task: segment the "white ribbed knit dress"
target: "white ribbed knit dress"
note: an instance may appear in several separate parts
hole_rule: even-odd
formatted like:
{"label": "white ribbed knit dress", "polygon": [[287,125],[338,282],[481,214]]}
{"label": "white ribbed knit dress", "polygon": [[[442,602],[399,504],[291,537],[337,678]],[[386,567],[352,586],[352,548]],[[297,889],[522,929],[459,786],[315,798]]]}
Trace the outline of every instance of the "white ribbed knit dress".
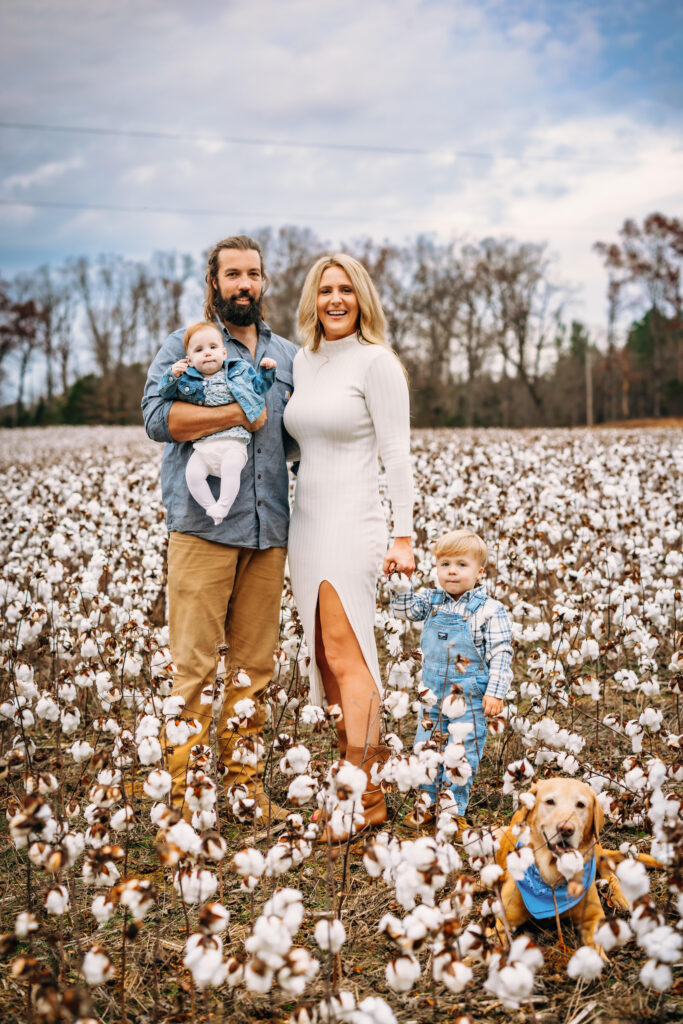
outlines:
{"label": "white ribbed knit dress", "polygon": [[315,617],[320,583],[328,580],[339,596],[379,692],[383,693],[374,632],[376,583],[389,537],[380,499],[378,477],[378,448],[385,468],[394,521],[394,536],[410,536],[412,531],[413,486],[410,459],[409,393],[401,366],[391,352],[381,346],[365,343],[356,334],[339,340],[323,341],[315,354],[305,347],[297,353],[293,364],[294,390],[283,417],[286,429],[299,443],[301,454],[289,534],[288,557],[295,602],[302,621],[311,660],[311,701],[322,705],[324,694],[322,682],[315,660]]}

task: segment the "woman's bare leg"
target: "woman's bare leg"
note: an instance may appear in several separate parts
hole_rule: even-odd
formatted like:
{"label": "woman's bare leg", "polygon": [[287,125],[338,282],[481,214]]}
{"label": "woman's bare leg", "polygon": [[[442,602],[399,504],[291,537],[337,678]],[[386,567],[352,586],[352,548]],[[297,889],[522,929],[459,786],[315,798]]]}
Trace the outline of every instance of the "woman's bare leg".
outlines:
{"label": "woman's bare leg", "polygon": [[380,724],[380,699],[376,684],[368,668],[356,636],[352,628],[336,590],[328,581],[323,581],[319,587],[318,608],[316,623],[316,660],[319,666],[327,699],[332,703],[341,703],[349,746],[364,749],[368,744],[375,746],[379,744]]}

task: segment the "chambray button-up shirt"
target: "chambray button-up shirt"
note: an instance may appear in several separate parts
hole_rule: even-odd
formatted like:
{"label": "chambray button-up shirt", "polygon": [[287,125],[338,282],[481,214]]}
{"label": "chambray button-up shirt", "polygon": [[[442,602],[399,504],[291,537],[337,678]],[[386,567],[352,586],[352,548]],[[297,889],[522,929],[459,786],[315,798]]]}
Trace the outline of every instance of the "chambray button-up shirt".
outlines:
{"label": "chambray button-up shirt", "polygon": [[[258,340],[253,364],[256,368],[264,357],[276,359],[275,383],[265,397],[268,416],[266,424],[252,435],[252,443],[247,446],[248,461],[242,472],[239,493],[227,517],[217,526],[190,494],[185,479],[185,468],[193,449],[193,442],[174,442],[168,428],[168,416],[172,401],[158,396],[159,380],[166,370],[185,355],[183,340],[184,329],[177,330],[167,338],[150,367],[142,401],[145,426],[150,439],[166,444],[161,469],[162,496],[167,512],[168,529],[231,546],[261,549],[286,545],[289,520],[287,458],[294,454],[296,447],[282,425],[282,416],[293,389],[292,362],[297,350],[295,345],[272,332],[264,322],[258,324]],[[252,360],[248,349],[230,334],[225,325],[216,321],[223,334],[227,357]],[[219,479],[208,477],[212,492],[218,497]]]}

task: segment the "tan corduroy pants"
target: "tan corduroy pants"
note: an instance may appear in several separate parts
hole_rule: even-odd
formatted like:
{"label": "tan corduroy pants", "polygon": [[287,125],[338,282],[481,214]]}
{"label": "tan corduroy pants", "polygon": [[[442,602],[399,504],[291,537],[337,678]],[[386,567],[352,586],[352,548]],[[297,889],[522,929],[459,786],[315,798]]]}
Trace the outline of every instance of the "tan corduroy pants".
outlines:
{"label": "tan corduroy pants", "polygon": [[[168,748],[168,768],[173,778],[172,800],[176,806],[183,802],[188,754],[195,743],[208,744],[212,705],[200,703],[201,689],[214,683],[217,660],[216,646],[227,642],[225,699],[217,726],[218,756],[230,769],[226,784],[241,781],[253,783],[261,768],[231,762],[231,753],[238,736],[260,736],[265,716],[261,697],[273,674],[273,656],[277,643],[286,551],[283,547],[258,550],[225,546],[187,534],[172,532],[169,539],[168,558],[169,629],[171,653],[177,669],[173,693],[186,699],[183,717],[195,717],[203,726],[201,735],[193,736],[185,746]],[[225,728],[226,720],[233,715],[235,703],[247,696],[257,703],[256,716],[236,733]],[[237,689],[230,685],[230,675],[234,669],[243,669],[251,679],[250,686]]]}

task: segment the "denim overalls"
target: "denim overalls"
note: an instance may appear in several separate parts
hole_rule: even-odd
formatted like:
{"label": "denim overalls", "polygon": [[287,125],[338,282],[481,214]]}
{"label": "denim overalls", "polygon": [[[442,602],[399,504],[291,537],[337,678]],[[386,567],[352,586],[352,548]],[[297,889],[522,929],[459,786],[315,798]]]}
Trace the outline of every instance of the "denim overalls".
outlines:
{"label": "denim overalls", "polygon": [[[421,706],[415,744],[439,732],[446,733],[449,722],[472,723],[473,728],[464,741],[467,758],[473,773],[463,786],[451,785],[444,774],[443,766],[439,765],[435,781],[423,788],[435,800],[443,784],[449,786],[457,804],[459,814],[463,815],[468,803],[470,790],[482,755],[487,734],[482,702],[488,683],[489,671],[476,649],[468,623],[469,616],[487,600],[486,593],[474,593],[466,603],[466,618],[457,612],[444,610],[445,594],[434,595],[432,611],[425,622],[420,645],[423,657],[423,682],[437,697],[437,703],[430,709]],[[467,708],[465,714],[457,719],[449,719],[441,713],[442,702],[449,694],[454,683],[460,685]],[[429,732],[422,725],[422,720],[428,716],[435,724]],[[469,660],[469,664],[456,666],[457,655]],[[439,749],[444,749],[448,739],[444,739]]]}

